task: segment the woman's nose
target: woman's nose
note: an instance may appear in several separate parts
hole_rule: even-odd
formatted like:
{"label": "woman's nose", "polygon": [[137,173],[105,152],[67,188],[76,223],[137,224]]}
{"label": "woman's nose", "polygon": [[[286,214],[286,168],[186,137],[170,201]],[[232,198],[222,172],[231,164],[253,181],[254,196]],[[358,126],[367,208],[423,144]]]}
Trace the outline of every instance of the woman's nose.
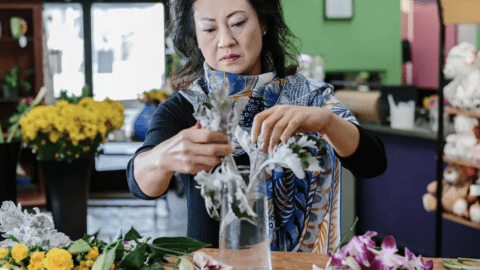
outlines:
{"label": "woman's nose", "polygon": [[218,46],[220,48],[224,48],[232,46],[236,44],[237,43],[234,37],[230,31],[229,30],[225,30],[220,33],[220,36]]}

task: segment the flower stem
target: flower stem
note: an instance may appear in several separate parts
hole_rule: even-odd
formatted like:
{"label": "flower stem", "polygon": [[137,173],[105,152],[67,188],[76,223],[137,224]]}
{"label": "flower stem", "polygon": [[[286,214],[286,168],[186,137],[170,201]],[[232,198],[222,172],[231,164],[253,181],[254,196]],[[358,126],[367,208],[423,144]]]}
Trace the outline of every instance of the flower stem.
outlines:
{"label": "flower stem", "polygon": [[4,143],[5,142],[3,136],[3,132],[1,127],[1,123],[0,125],[0,143]]}

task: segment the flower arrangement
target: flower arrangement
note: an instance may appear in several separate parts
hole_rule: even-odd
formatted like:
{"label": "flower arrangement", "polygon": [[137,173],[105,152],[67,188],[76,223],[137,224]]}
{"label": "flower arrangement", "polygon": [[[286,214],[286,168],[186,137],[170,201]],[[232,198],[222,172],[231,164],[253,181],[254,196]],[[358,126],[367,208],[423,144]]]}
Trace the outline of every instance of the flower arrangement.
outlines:
{"label": "flower arrangement", "polygon": [[35,209],[36,214],[31,214],[21,211],[21,205],[16,206],[13,202],[3,202],[0,212],[0,231],[6,232],[3,236],[9,238],[0,243],[0,269],[21,270],[25,269],[32,270],[103,270],[126,269],[132,270],[143,269],[163,269],[162,266],[170,266],[176,269],[194,270],[193,264],[185,256],[193,257],[190,253],[210,245],[186,237],[168,237],[151,240],[150,238],[144,239],[133,227],[123,237],[120,230],[113,242],[107,244],[91,235],[86,234],[80,239],[74,242],[62,233],[56,231],[51,217]]}
{"label": "flower arrangement", "polygon": [[47,160],[72,161],[79,158],[91,157],[95,154],[100,143],[104,143],[106,137],[110,131],[121,128],[124,121],[123,106],[121,103],[107,99],[103,101],[96,101],[90,97],[86,97],[75,103],[70,103],[65,100],[59,100],[55,106],[49,105],[45,105],[37,106],[20,119],[21,132],[25,143],[31,146],[36,153],[39,160]]}
{"label": "flower arrangement", "polygon": [[171,94],[161,89],[153,89],[149,91],[144,91],[141,95],[139,99],[143,102],[151,104],[153,103],[157,104],[162,103],[167,99],[171,97]]}
{"label": "flower arrangement", "polygon": [[[438,104],[438,100],[439,98],[437,94],[433,94],[435,95],[428,96],[423,99],[423,108],[429,110],[433,109],[437,109]],[[444,106],[446,106],[450,105],[450,104],[447,98],[444,97]]]}
{"label": "flower arrangement", "polygon": [[255,188],[260,180],[258,176],[264,169],[273,170],[275,164],[289,168],[300,178],[305,178],[305,170],[312,171],[321,171],[318,161],[304,148],[309,147],[317,149],[322,147],[324,141],[305,134],[297,134],[293,136],[286,142],[282,142],[274,147],[268,154],[263,153],[263,141],[260,135],[258,143],[252,143],[248,132],[242,129],[238,124],[243,110],[249,98],[241,98],[234,103],[229,94],[229,83],[226,78],[224,84],[210,91],[208,103],[200,103],[194,116],[203,128],[224,132],[228,135],[230,140],[236,140],[249,156],[250,162],[250,170],[248,186],[245,182],[231,154],[224,157],[220,165],[215,168],[210,172],[201,171],[194,178],[200,186],[201,194],[205,200],[207,211],[212,218],[219,220],[219,210],[221,206],[222,190],[224,186],[228,187],[228,203],[229,214],[234,213],[235,216],[226,217],[227,221],[237,218],[251,220],[257,217],[252,209],[254,201],[250,199],[255,192]]}

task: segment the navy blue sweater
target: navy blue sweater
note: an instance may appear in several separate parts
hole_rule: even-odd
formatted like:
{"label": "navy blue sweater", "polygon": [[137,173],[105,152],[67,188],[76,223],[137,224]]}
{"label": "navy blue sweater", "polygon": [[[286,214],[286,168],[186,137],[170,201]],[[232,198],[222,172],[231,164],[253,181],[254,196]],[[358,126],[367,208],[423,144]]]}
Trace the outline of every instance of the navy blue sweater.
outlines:
{"label": "navy blue sweater", "polygon": [[[172,97],[158,107],[153,116],[149,131],[147,133],[143,146],[137,150],[134,157],[130,160],[126,171],[128,184],[131,192],[136,197],[147,200],[157,199],[144,194],[140,189],[134,177],[134,159],[137,154],[147,151],[164,141],[174,136],[182,130],[192,127],[197,122],[193,116],[193,106],[180,94],[174,93]],[[219,222],[211,219],[206,210],[204,200],[200,194],[200,189],[196,188],[196,184],[193,175],[185,174],[180,174],[185,190],[187,201],[188,214],[187,229],[187,236],[212,245],[212,247],[218,247],[219,237]],[[355,153],[347,158],[336,155],[342,163],[342,166],[350,170],[355,177],[360,178],[370,178],[375,177],[381,174],[386,170],[387,162],[384,145],[380,139],[368,131],[357,125],[360,133],[360,140],[359,145]],[[234,158],[238,165],[249,165],[248,155],[247,154]]]}

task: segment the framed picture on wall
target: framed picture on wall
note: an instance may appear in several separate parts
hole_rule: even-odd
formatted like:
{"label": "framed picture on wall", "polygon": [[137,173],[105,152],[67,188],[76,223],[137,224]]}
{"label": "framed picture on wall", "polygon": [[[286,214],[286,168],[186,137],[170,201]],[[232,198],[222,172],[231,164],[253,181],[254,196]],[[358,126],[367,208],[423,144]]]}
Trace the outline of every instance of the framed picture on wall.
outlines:
{"label": "framed picture on wall", "polygon": [[324,0],[324,16],[326,20],[350,20],[353,18],[354,12],[353,4],[353,0]]}

